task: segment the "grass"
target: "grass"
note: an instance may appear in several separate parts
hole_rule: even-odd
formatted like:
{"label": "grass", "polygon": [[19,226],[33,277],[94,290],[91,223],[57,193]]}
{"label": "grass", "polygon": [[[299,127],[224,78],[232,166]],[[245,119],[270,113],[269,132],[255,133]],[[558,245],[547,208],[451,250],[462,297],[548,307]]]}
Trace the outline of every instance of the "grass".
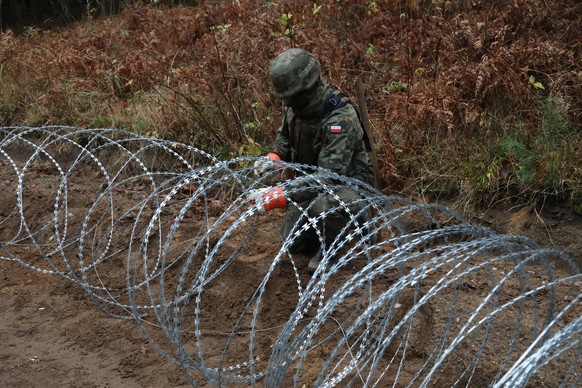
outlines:
{"label": "grass", "polygon": [[582,172],[580,168],[582,136],[578,130],[568,125],[567,116],[568,111],[564,99],[547,97],[539,101],[538,127],[533,131],[528,131],[523,122],[516,120],[517,113],[500,117],[497,111],[489,114],[496,119],[489,122],[501,123],[500,127],[486,126],[472,133],[470,140],[463,134],[454,134],[436,140],[421,153],[401,160],[401,169],[416,172],[415,196],[446,200],[453,198],[470,206],[489,207],[497,202],[509,199],[521,204],[535,206],[548,201],[558,201],[568,205],[581,214],[582,206]]}

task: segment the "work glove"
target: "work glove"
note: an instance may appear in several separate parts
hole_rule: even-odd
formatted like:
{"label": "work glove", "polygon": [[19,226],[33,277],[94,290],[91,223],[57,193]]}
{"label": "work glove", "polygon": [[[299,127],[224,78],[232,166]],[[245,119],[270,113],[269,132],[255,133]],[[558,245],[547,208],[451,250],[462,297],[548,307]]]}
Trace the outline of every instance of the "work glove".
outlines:
{"label": "work glove", "polygon": [[271,210],[279,208],[281,209],[286,208],[287,204],[282,188],[278,186],[271,187],[251,190],[248,197],[251,203],[256,204],[257,208],[262,215]]}
{"label": "work glove", "polygon": [[260,177],[264,174],[269,170],[275,168],[282,168],[281,159],[279,155],[273,152],[269,152],[266,156],[261,158],[254,163],[254,173],[256,177]]}

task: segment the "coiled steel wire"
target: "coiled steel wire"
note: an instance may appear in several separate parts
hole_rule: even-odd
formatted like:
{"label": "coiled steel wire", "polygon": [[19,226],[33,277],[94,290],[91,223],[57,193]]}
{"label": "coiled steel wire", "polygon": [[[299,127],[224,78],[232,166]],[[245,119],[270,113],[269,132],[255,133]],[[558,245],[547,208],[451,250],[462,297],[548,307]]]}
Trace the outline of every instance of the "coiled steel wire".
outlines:
{"label": "coiled steel wire", "polygon": [[[581,323],[580,270],[568,255],[555,249],[542,247],[524,236],[500,234],[486,227],[471,224],[450,208],[433,203],[421,204],[396,196],[385,195],[360,182],[318,168],[287,163],[258,178],[253,175],[254,156],[242,156],[222,161],[199,149],[171,141],[151,138],[115,129],[85,129],[66,127],[0,127],[0,184],[2,188],[0,211],[0,258],[34,271],[63,277],[81,287],[106,314],[123,319],[133,319],[154,348],[172,362],[178,363],[194,386],[204,378],[216,385],[298,386],[313,380],[317,386],[446,386],[461,385],[524,386],[543,377],[558,385],[580,385]],[[317,189],[317,195],[335,196],[339,206],[313,217],[309,207],[301,209],[304,218],[288,239],[280,236],[281,211],[262,215],[248,196],[249,191],[277,183],[290,195],[304,190],[298,179]],[[323,249],[323,262],[313,276],[305,271],[306,258],[289,252],[296,237],[311,227],[317,234]],[[350,220],[332,243],[327,245],[318,225],[337,211],[346,214]],[[359,193],[358,199],[345,203],[335,194],[342,188]],[[229,316],[218,316],[216,308],[228,303]]]}

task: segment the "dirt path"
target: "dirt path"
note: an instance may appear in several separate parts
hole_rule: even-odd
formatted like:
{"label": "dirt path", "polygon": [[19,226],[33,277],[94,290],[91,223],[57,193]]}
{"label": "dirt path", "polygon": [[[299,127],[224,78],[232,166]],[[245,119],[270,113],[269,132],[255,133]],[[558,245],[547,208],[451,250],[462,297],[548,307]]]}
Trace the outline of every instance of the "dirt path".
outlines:
{"label": "dirt path", "polygon": [[83,290],[63,279],[34,272],[6,262],[0,262],[0,311],[0,361],[0,387],[43,387],[52,386],[75,387],[142,387],[189,386],[180,369],[162,358],[142,336],[134,322],[107,317],[89,298]]}

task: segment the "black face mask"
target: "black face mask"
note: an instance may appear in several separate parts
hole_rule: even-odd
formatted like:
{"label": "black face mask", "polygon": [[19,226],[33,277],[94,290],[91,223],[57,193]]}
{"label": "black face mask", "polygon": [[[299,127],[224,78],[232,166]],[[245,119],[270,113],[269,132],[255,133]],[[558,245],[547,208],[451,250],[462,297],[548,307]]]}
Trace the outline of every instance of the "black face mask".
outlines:
{"label": "black face mask", "polygon": [[310,89],[301,92],[285,100],[286,106],[291,108],[295,112],[299,112],[306,108],[309,104],[320,82],[316,82]]}
{"label": "black face mask", "polygon": [[290,98],[285,100],[285,102],[286,106],[292,108],[294,112],[295,111],[300,111],[304,109],[308,106],[310,100],[308,95],[304,92],[302,92]]}

